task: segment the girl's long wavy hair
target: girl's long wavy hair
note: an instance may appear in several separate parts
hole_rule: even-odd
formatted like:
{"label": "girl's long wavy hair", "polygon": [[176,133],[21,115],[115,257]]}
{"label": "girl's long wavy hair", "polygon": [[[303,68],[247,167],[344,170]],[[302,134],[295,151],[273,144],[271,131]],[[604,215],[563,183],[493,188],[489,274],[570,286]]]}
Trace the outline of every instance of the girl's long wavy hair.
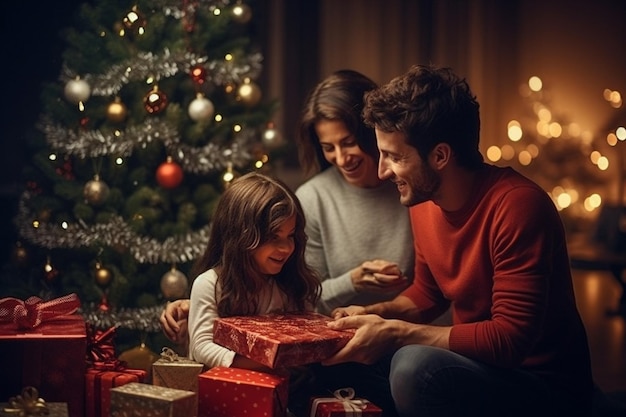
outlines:
{"label": "girl's long wavy hair", "polygon": [[316,273],[305,261],[304,254],[307,237],[304,231],[305,218],[299,201],[293,192],[281,181],[256,172],[252,172],[235,179],[221,196],[212,218],[209,240],[205,252],[195,263],[191,273],[194,278],[208,269],[215,268],[219,271],[217,285],[219,297],[217,297],[218,314],[223,317],[238,315],[249,315],[258,313],[258,295],[266,280],[258,271],[251,252],[270,239],[283,223],[292,216],[296,215],[296,224],[294,236],[295,249],[280,272],[273,277],[278,287],[287,295],[290,309],[294,311],[304,311],[313,309],[321,295],[321,283]]}
{"label": "girl's long wavy hair", "polygon": [[361,150],[373,157],[377,161],[379,156],[374,129],[365,125],[361,115],[364,104],[364,94],[377,87],[376,83],[364,75],[354,70],[340,70],[334,72],[318,84],[309,94],[302,111],[297,136],[299,161],[305,174],[310,176],[326,169],[332,165],[325,159],[315,128],[316,123],[323,120],[342,121],[350,133],[354,135]]}

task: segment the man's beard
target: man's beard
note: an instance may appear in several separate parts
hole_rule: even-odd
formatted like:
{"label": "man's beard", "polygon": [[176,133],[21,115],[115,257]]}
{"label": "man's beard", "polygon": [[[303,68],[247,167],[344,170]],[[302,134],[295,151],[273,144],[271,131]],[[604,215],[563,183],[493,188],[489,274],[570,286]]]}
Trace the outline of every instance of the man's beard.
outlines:
{"label": "man's beard", "polygon": [[432,200],[440,188],[441,180],[440,176],[427,164],[423,164],[421,167],[420,178],[418,184],[411,184],[411,187],[407,202],[403,205],[409,206],[413,206],[428,200]]}

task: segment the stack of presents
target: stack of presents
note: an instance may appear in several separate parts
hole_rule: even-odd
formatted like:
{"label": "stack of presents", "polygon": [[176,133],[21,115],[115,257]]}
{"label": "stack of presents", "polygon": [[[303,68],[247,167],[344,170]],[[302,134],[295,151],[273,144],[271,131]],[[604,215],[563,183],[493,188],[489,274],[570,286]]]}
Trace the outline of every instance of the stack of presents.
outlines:
{"label": "stack of presents", "polygon": [[[115,352],[115,328],[105,330],[95,329],[77,313],[81,303],[75,293],[46,302],[34,296],[25,301],[12,298],[0,299],[0,416],[97,417],[286,417],[290,379],[278,373],[266,373],[236,368],[218,367],[207,369],[201,364],[181,356],[165,346],[160,358],[153,363],[149,373],[146,369],[132,369],[117,359]],[[273,369],[304,365],[320,361],[330,356],[347,343],[353,333],[329,329],[326,325],[329,318],[315,313],[306,314],[232,317],[217,320],[214,329],[214,341]],[[356,397],[353,390],[347,388],[323,397],[310,397],[310,417],[348,416],[377,417],[382,415],[382,410],[366,399]]]}

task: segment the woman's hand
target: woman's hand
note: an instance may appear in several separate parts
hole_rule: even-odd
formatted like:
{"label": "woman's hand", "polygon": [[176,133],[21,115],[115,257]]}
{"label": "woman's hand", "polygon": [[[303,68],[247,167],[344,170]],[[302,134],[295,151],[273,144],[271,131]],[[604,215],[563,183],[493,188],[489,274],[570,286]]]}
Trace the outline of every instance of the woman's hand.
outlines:
{"label": "woman's hand", "polygon": [[363,262],[359,267],[355,268],[351,271],[351,276],[353,285],[357,292],[374,292],[395,293],[405,288],[409,285],[409,281],[399,268],[397,264],[389,261],[377,259],[378,260],[367,261]]}
{"label": "woman's hand", "polygon": [[161,328],[168,339],[177,344],[187,343],[188,333],[187,319],[189,314],[189,299],[182,299],[180,300],[172,301],[167,304],[160,317]]}

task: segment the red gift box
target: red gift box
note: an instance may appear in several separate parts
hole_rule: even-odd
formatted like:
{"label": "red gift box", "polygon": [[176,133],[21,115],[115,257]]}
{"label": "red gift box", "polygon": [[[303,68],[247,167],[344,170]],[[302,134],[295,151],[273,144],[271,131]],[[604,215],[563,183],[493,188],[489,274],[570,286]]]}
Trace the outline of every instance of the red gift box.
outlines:
{"label": "red gift box", "polygon": [[85,389],[86,393],[85,406],[85,417],[109,417],[111,405],[111,388],[121,386],[133,382],[144,382],[147,376],[147,371],[138,369],[128,369],[125,363],[118,360],[115,354],[114,340],[116,327],[112,327],[107,330],[97,330],[93,325],[87,324],[87,353],[86,357],[88,369],[85,375]]}
{"label": "red gift box", "polygon": [[346,344],[354,334],[354,330],[338,330],[330,329],[327,325],[331,318],[321,314],[312,312],[299,314],[274,314],[259,316],[236,316],[216,319],[214,326],[214,342],[230,349],[241,355],[254,360],[271,368],[295,366],[303,365],[321,361],[331,356]]}
{"label": "red gift box", "polygon": [[310,416],[315,417],[380,417],[382,414],[382,409],[365,399],[355,398],[355,391],[351,388],[345,388],[334,391],[334,397],[323,398],[323,397],[314,398],[311,403],[311,411]]}
{"label": "red gift box", "polygon": [[86,331],[84,318],[77,314],[68,314],[51,318],[39,323],[33,328],[23,328],[15,322],[0,322],[0,367],[2,374],[0,381],[0,401],[6,401],[27,386],[36,387],[43,398],[50,402],[67,402],[70,417],[83,417],[85,389],[84,384],[85,369]]}
{"label": "red gift box", "polygon": [[285,417],[288,397],[288,378],[272,374],[237,368],[220,367],[218,366],[200,374],[198,378],[198,417],[214,417],[252,416]]}
{"label": "red gift box", "polygon": [[133,382],[144,382],[147,374],[146,370],[131,369],[127,369],[116,371],[106,371],[94,369],[89,369],[85,376],[86,404],[85,417],[109,417],[110,413],[111,393],[111,388],[121,386]]}

